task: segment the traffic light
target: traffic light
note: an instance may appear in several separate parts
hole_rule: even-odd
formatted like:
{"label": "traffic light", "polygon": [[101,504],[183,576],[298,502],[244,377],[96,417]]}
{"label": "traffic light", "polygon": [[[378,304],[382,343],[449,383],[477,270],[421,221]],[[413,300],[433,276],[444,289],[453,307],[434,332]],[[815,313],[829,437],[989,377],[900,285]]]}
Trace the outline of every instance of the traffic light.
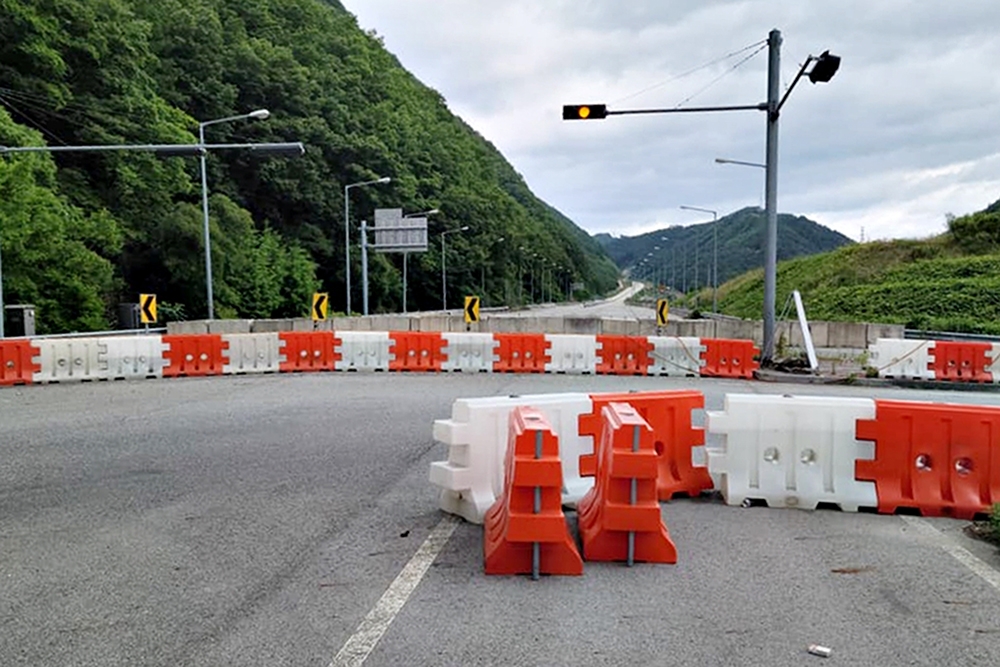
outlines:
{"label": "traffic light", "polygon": [[809,78],[812,83],[823,82],[829,82],[840,67],[841,57],[831,54],[826,50],[816,60],[815,64],[809,74]]}
{"label": "traffic light", "polygon": [[607,114],[607,109],[605,104],[588,104],[584,105],[563,105],[563,120],[579,120],[602,119],[606,118]]}

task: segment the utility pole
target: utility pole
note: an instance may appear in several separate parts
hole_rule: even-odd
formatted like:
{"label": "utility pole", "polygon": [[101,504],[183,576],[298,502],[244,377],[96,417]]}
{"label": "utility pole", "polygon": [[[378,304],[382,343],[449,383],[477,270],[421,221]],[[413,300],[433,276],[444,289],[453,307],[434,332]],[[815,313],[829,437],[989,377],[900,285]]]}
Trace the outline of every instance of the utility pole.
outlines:
{"label": "utility pole", "polygon": [[778,129],[780,94],[780,50],[782,39],[780,31],[774,28],[769,34],[768,43],[769,57],[767,110],[765,202],[767,222],[766,232],[764,283],[763,332],[763,343],[761,353],[761,362],[769,362],[773,359],[775,337],[776,281],[777,246],[777,189],[778,167]]}

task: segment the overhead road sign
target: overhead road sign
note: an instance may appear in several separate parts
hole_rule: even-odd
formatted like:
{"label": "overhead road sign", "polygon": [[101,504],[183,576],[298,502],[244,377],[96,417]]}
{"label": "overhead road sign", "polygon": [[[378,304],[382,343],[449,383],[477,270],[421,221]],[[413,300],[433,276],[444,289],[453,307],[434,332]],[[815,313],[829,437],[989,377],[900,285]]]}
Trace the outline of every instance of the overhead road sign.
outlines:
{"label": "overhead road sign", "polygon": [[401,209],[376,209],[374,230],[375,236],[373,247],[378,252],[425,252],[428,248],[427,217],[403,217]]}

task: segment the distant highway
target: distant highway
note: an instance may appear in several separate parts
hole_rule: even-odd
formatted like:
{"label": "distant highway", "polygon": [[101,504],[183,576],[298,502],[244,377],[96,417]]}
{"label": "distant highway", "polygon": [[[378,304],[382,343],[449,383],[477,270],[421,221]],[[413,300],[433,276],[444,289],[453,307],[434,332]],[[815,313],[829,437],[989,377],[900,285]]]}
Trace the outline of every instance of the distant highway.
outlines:
{"label": "distant highway", "polygon": [[623,290],[611,297],[601,300],[577,303],[542,304],[533,306],[526,310],[514,311],[502,314],[517,317],[582,317],[628,319],[655,319],[655,311],[650,308],[632,306],[627,304],[626,300],[641,291],[644,287],[642,283],[633,282]]}
{"label": "distant highway", "polygon": [[[0,388],[0,664],[132,666],[289,665],[327,667],[344,646],[354,647],[366,665],[564,664],[611,665],[655,664],[780,666],[810,664],[809,643],[833,648],[832,665],[997,665],[1000,561],[995,548],[966,538],[961,520],[730,507],[711,496],[662,504],[662,514],[681,555],[676,566],[586,563],[583,577],[488,577],[483,574],[483,529],[473,524],[444,522],[428,477],[429,463],[448,455],[431,437],[432,420],[447,417],[457,397],[572,391],[610,391],[697,388],[705,393],[708,409],[721,409],[725,392],[872,395],[997,404],[1000,394],[803,386],[699,379],[568,375],[320,373]],[[432,532],[440,536],[431,552],[420,547]]]}

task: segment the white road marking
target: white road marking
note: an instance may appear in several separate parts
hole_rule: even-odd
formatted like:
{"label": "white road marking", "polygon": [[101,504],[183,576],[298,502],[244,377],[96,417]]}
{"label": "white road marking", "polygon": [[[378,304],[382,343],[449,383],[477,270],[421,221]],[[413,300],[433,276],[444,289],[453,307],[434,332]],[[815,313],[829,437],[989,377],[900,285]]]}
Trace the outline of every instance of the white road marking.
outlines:
{"label": "white road marking", "polygon": [[373,650],[452,535],[458,523],[457,517],[448,515],[438,524],[382,596],[330,663],[329,667],[360,667]]}
{"label": "white road marking", "polygon": [[947,536],[936,529],[927,520],[917,517],[904,515],[900,518],[988,583],[1000,592],[1000,572],[994,569],[963,547],[955,543]]}

